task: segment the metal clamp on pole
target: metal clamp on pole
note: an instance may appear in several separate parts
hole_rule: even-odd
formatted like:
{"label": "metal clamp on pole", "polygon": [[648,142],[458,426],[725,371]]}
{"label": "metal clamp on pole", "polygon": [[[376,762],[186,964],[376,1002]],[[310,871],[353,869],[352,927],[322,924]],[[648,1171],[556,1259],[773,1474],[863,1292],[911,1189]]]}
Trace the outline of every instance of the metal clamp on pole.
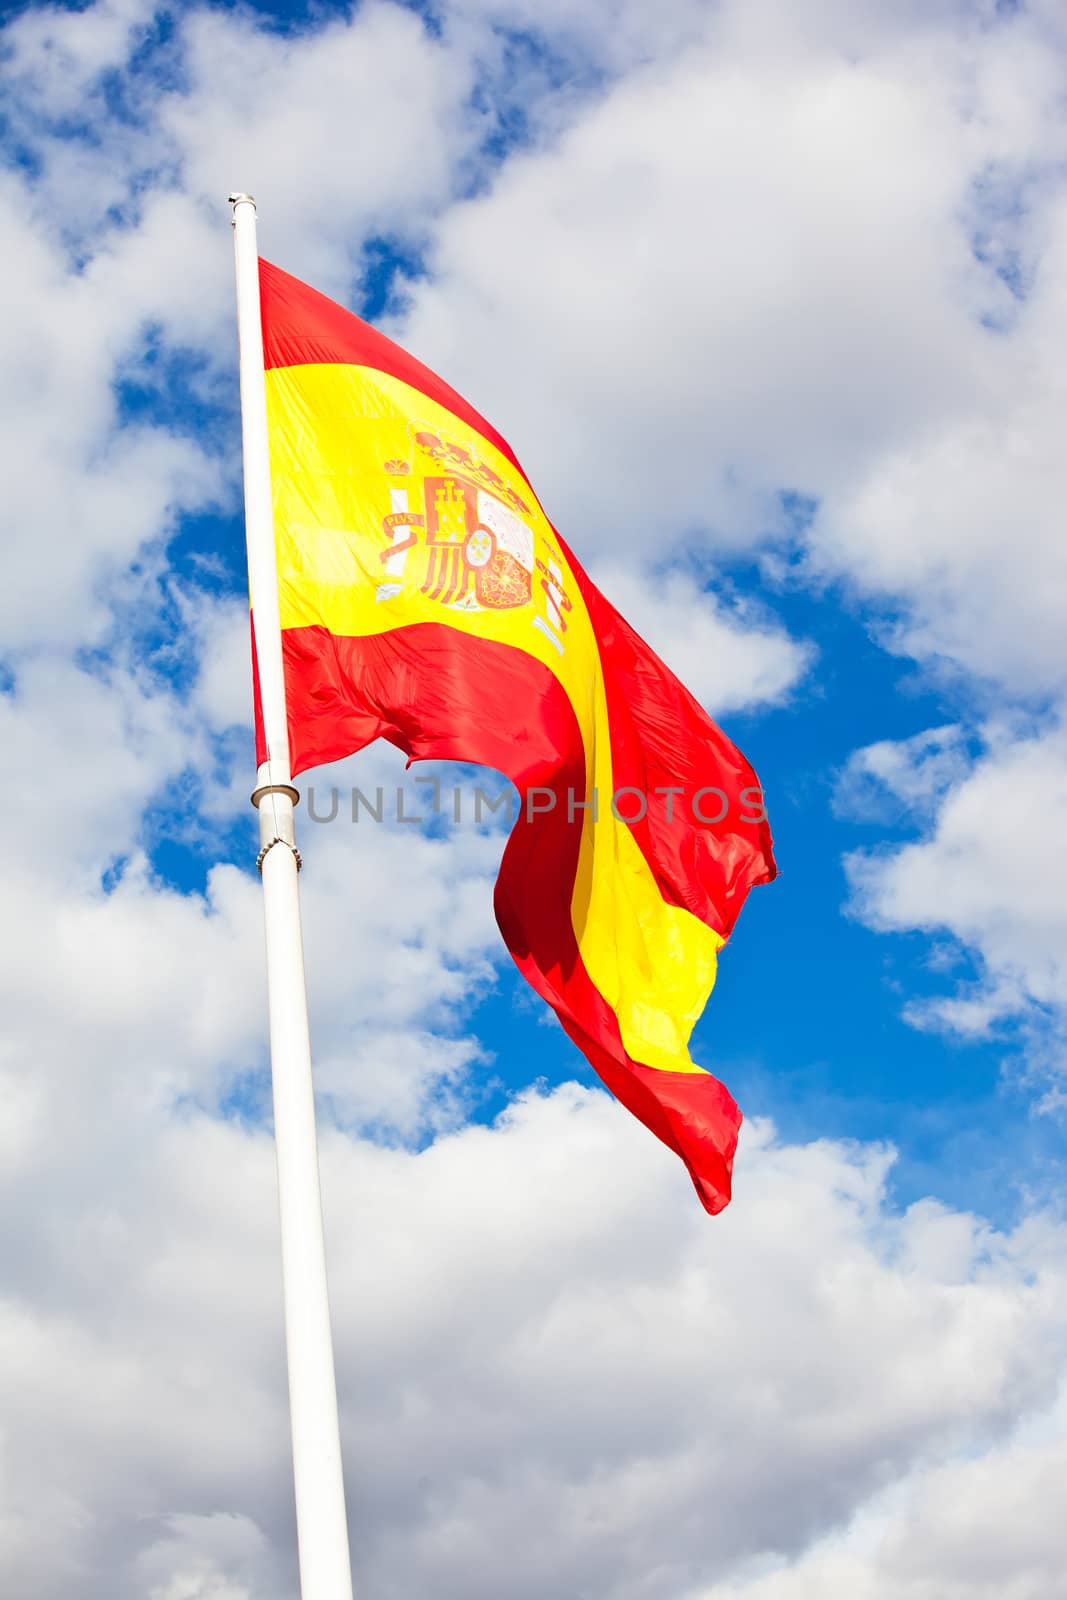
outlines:
{"label": "metal clamp on pole", "polygon": [[298,871],[302,870],[302,858],[299,850],[294,843],[283,838],[279,835],[275,835],[261,847],[256,859],[256,868],[262,876],[263,864],[264,860],[269,851],[277,844],[282,844],[289,848],[294,857]]}
{"label": "metal clamp on pole", "polygon": [[256,787],[250,797],[251,804],[258,809],[265,795],[278,793],[288,796],[294,806],[299,802],[300,795],[298,790],[290,783],[267,783]]}

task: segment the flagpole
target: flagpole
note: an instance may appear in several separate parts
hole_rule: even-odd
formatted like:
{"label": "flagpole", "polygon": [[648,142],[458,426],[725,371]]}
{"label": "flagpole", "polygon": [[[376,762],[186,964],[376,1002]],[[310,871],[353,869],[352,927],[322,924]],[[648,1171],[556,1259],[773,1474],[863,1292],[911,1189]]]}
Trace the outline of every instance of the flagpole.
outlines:
{"label": "flagpole", "polygon": [[353,1600],[322,1216],[297,873],[301,862],[295,844],[293,809],[299,793],[292,785],[286,716],[269,460],[255,203],[249,194],[230,195],[235,247],[246,530],[250,592],[267,760],[259,767],[253,801],[258,808],[266,938],[269,1022],[281,1233],[283,1286],[301,1600]]}

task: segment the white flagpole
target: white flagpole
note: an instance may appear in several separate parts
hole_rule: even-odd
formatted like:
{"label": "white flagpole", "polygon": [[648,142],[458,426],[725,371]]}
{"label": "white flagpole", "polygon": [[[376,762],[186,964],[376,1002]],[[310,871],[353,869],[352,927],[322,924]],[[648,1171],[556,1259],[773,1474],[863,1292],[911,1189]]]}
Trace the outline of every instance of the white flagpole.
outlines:
{"label": "white flagpole", "polygon": [[246,534],[257,662],[268,759],[259,769],[253,801],[259,813],[266,938],[270,1040],[281,1229],[283,1284],[300,1576],[302,1600],[353,1600],[322,1218],[297,873],[301,862],[294,843],[293,808],[299,793],[292,787],[286,718],[268,445],[255,203],[249,194],[230,195],[235,241]]}

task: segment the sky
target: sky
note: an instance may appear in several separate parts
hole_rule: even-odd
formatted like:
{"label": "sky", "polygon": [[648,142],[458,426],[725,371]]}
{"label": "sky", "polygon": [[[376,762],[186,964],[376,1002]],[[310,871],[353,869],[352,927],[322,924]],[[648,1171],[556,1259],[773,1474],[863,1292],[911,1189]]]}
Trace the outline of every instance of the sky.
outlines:
{"label": "sky", "polygon": [[[20,1600],[295,1600],[297,1593],[256,844],[229,191],[256,194],[263,254],[378,324],[450,381],[512,442],[553,521],[594,577],[745,750],[763,781],[782,876],[749,897],[692,1047],[746,1111],[731,1208],[707,1218],[680,1163],[616,1105],[510,964],[490,912],[503,824],[345,821],[352,785],[425,795],[389,746],[306,776],[298,825],[325,1211],[356,1594],[378,1600],[1043,1600],[1066,1591],[1067,1231],[1063,1197],[1067,1019],[1067,540],[1067,386],[1067,17],[1055,0],[538,0],[203,5],[98,0],[82,6],[9,5],[2,11],[0,429],[0,728],[7,760],[0,1053],[0,1589]],[[439,766],[445,791],[475,774]]]}

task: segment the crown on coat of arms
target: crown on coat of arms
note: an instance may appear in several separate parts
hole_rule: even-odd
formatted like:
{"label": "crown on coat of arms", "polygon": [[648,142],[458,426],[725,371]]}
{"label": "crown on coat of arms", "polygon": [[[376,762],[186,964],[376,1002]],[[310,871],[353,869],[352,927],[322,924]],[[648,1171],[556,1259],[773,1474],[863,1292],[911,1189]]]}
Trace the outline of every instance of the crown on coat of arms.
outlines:
{"label": "crown on coat of arms", "polygon": [[405,460],[398,458],[391,458],[384,463],[384,469],[387,474],[393,476],[402,476],[407,475],[411,472],[410,464]]}

